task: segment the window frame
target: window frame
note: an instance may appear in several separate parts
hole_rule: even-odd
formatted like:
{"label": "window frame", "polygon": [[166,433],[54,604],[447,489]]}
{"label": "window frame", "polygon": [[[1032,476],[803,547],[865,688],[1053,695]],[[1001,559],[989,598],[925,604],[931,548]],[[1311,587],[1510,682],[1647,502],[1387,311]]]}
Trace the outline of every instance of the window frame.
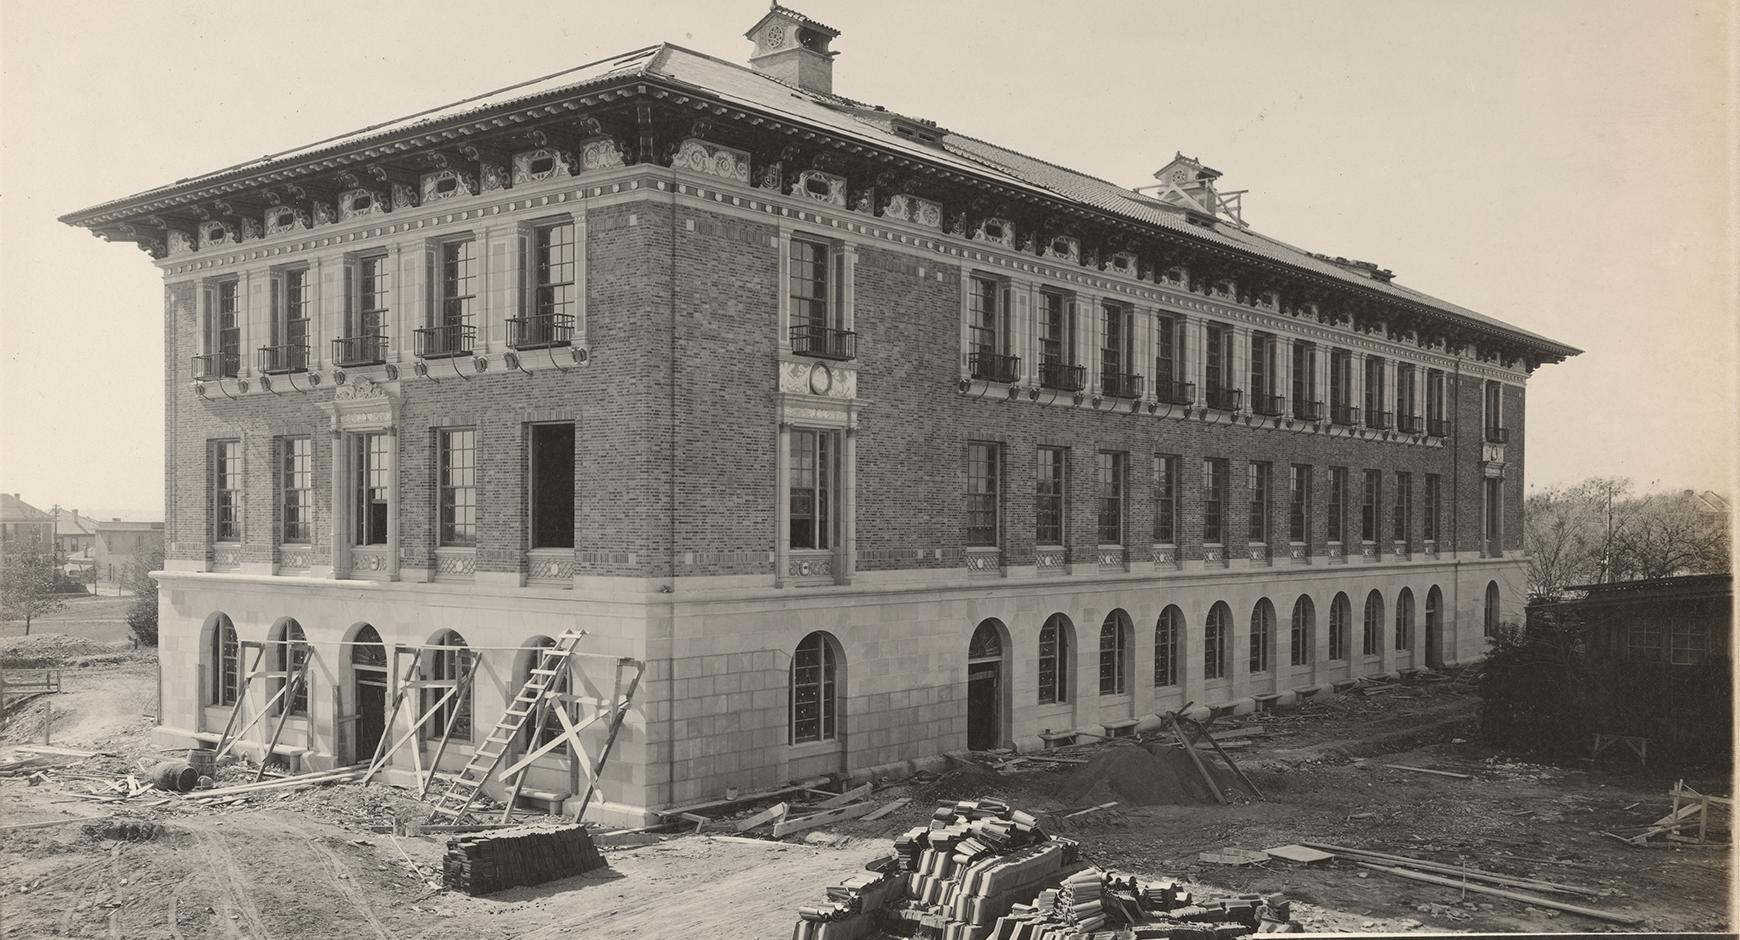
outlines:
{"label": "window frame", "polygon": [[968,274],[967,303],[967,352],[969,357],[978,352],[1000,357],[1011,353],[1011,290],[1008,280],[979,272]]}
{"label": "window frame", "polygon": [[1181,457],[1174,454],[1154,454],[1152,460],[1151,501],[1154,512],[1153,527],[1151,535],[1153,542],[1160,545],[1176,545],[1178,541],[1180,490],[1178,475]]}
{"label": "window frame", "polygon": [[1311,539],[1311,528],[1313,468],[1305,464],[1291,464],[1289,476],[1288,515],[1288,538],[1290,544],[1309,546]]}
{"label": "window frame", "polygon": [[216,673],[212,678],[212,705],[222,707],[233,707],[238,699],[240,690],[241,650],[238,636],[229,616],[220,614],[213,627],[212,648],[214,666]]}
{"label": "window frame", "polygon": [[[351,490],[349,495],[354,512],[350,533],[353,546],[384,546],[388,544],[392,501],[391,435],[383,430],[351,434],[350,474]],[[373,509],[381,506],[378,534],[375,529],[377,521]],[[379,466],[374,462],[376,457],[382,458]]]}
{"label": "window frame", "polygon": [[1215,602],[1205,617],[1204,642],[1204,682],[1230,680],[1227,658],[1230,653],[1230,609],[1222,602]]}
{"label": "window frame", "polygon": [[1314,639],[1313,635],[1315,623],[1314,606],[1308,596],[1301,595],[1296,601],[1290,617],[1290,665],[1296,667],[1309,665],[1312,658]]}
{"label": "window frame", "polygon": [[1038,655],[1036,663],[1036,673],[1038,680],[1037,701],[1039,705],[1067,704],[1069,700],[1069,658],[1068,653],[1069,633],[1061,614],[1054,613],[1048,617],[1042,626],[1038,639]]}
{"label": "window frame", "polygon": [[1423,497],[1422,537],[1423,541],[1435,544],[1439,538],[1439,516],[1441,500],[1441,475],[1430,473],[1425,475],[1425,483]]}
{"label": "window frame", "polygon": [[[839,740],[839,714],[838,657],[829,636],[824,631],[815,631],[805,636],[794,649],[788,678],[790,690],[788,705],[788,745],[820,744]],[[813,690],[815,715],[811,718],[802,717],[799,712],[805,704],[803,696],[806,689]],[[813,724],[814,732],[806,733],[803,729],[806,724]],[[814,671],[814,678],[805,680],[804,671]],[[806,663],[806,657],[813,657],[813,662]]]}
{"label": "window frame", "polygon": [[[1071,292],[1043,288],[1040,292],[1040,313],[1035,331],[1038,346],[1040,366],[1051,365],[1072,368],[1078,365],[1075,347],[1076,299]],[[1053,337],[1047,336],[1055,329],[1059,335]]]}
{"label": "window frame", "polygon": [[[1068,539],[1069,449],[1065,447],[1039,445],[1036,449],[1035,497],[1035,545],[1052,549],[1066,547]],[[1056,528],[1056,541],[1049,541],[1044,537],[1053,524]],[[1046,520],[1055,514],[1055,523]],[[1054,491],[1046,492],[1047,487]]]}
{"label": "window frame", "polygon": [[1331,466],[1330,470],[1329,489],[1326,522],[1326,542],[1345,545],[1347,529],[1347,502],[1349,482],[1349,468]]}
{"label": "window frame", "polygon": [[436,275],[434,282],[435,305],[429,316],[428,327],[458,327],[474,322],[478,299],[478,283],[482,275],[483,261],[475,234],[468,233],[440,240],[436,246]]}
{"label": "window frame", "polygon": [[1203,458],[1203,485],[1202,540],[1205,545],[1224,546],[1226,534],[1226,501],[1228,497],[1228,481],[1229,463],[1226,458]]}
{"label": "window frame", "polygon": [[1408,547],[1412,547],[1413,474],[1408,471],[1396,471],[1391,523],[1392,541]]}
{"label": "window frame", "polygon": [[1127,616],[1120,608],[1108,614],[1101,626],[1098,671],[1100,697],[1128,694],[1129,655],[1132,642],[1126,621]]}
{"label": "window frame", "polygon": [[243,463],[240,439],[216,439],[211,442],[211,507],[210,536],[213,544],[239,544],[243,536]]}
{"label": "window frame", "polygon": [[[579,464],[576,453],[579,437],[577,423],[572,421],[530,422],[525,425],[525,543],[528,550],[572,550],[575,546],[578,517],[578,498],[575,492],[578,480]],[[560,492],[565,493],[568,507],[568,525],[552,530],[556,537],[548,542],[544,537],[547,533],[539,527],[538,521],[553,516],[556,507],[544,512],[538,495],[543,492],[544,480],[539,471],[539,439],[544,434],[560,434],[560,429],[566,429],[572,443],[566,450],[568,474],[553,485]]]}
{"label": "window frame", "polygon": [[1383,643],[1385,620],[1382,596],[1375,589],[1367,594],[1362,614],[1362,656],[1366,657],[1381,656],[1383,651]]}
{"label": "window frame", "polygon": [[1253,608],[1251,617],[1250,642],[1248,661],[1248,672],[1253,675],[1266,675],[1273,671],[1275,665],[1272,661],[1271,649],[1275,634],[1275,617],[1272,604],[1265,599],[1260,600]]}
{"label": "window frame", "polygon": [[1128,466],[1127,453],[1122,451],[1102,451],[1096,451],[1096,536],[1098,546],[1124,546],[1126,497]]}
{"label": "window frame", "polygon": [[1368,469],[1363,472],[1360,535],[1362,542],[1376,543],[1381,533],[1382,470]]}
{"label": "window frame", "polygon": [[[477,428],[469,427],[436,428],[437,545],[444,547],[476,547],[478,533]],[[467,457],[462,466],[454,459],[459,453]],[[463,480],[454,479],[459,474],[465,475]],[[465,446],[455,446],[462,439]]]}
{"label": "window frame", "polygon": [[[840,498],[842,448],[839,429],[815,427],[792,427],[789,434],[788,445],[787,519],[786,534],[789,548],[794,551],[828,552],[836,550],[841,537]],[[796,538],[799,522],[808,520],[805,545]],[[808,493],[809,511],[799,513],[799,493]]]}
{"label": "window frame", "polygon": [[279,538],[281,544],[300,545],[311,545],[313,532],[313,441],[310,435],[280,437],[279,484]]}
{"label": "window frame", "polygon": [[968,441],[965,543],[968,547],[997,547],[1001,545],[1001,477],[1002,473],[1001,442]]}
{"label": "window frame", "polygon": [[1252,545],[1269,543],[1271,532],[1270,514],[1272,506],[1271,502],[1272,464],[1267,461],[1252,461],[1247,464],[1247,542]]}
{"label": "window frame", "polygon": [[1167,605],[1157,619],[1155,629],[1155,663],[1154,684],[1155,688],[1176,686],[1180,685],[1180,667],[1182,660],[1182,641],[1184,622],[1182,611],[1174,605]]}
{"label": "window frame", "polygon": [[441,702],[446,686],[432,686],[425,689],[425,713],[433,715],[421,730],[423,739],[437,738],[446,733],[450,716],[454,716],[449,739],[470,743],[475,732],[474,701],[475,684],[461,695],[456,686],[470,669],[473,659],[479,655],[457,631],[449,629],[441,632],[428,650],[427,679],[439,682],[453,681],[456,687],[455,695],[445,702]]}
{"label": "window frame", "polygon": [[1338,592],[1332,600],[1329,618],[1329,661],[1333,663],[1350,661],[1351,643],[1351,600],[1345,592]]}
{"label": "window frame", "polygon": [[[842,293],[844,274],[844,253],[837,241],[822,236],[794,233],[790,237],[787,252],[787,277],[788,329],[800,326],[830,330],[844,330]],[[800,257],[800,245],[817,253],[812,257]],[[800,265],[820,274],[806,277],[800,274]],[[819,296],[798,292],[800,283]],[[819,306],[821,314],[819,319],[814,315]]]}

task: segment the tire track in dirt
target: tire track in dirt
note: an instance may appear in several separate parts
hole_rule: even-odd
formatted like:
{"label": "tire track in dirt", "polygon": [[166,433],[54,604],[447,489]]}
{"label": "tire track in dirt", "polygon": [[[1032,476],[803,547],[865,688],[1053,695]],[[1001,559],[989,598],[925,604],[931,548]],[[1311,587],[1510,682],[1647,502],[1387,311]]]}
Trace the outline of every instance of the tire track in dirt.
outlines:
{"label": "tire track in dirt", "polygon": [[318,837],[306,837],[307,844],[321,859],[328,872],[330,881],[337,890],[365,919],[379,940],[395,940],[395,935],[376,916],[365,895],[355,887],[354,876],[348,866],[332,851],[319,843]]}
{"label": "tire track in dirt", "polygon": [[231,912],[238,913],[248,929],[245,935],[249,940],[268,940],[269,934],[258,910],[250,898],[251,887],[242,880],[236,860],[225,845],[221,832],[196,829],[196,836],[211,858],[213,870],[222,889],[220,896],[226,908],[224,921],[231,936],[236,936],[233,919],[227,915]]}

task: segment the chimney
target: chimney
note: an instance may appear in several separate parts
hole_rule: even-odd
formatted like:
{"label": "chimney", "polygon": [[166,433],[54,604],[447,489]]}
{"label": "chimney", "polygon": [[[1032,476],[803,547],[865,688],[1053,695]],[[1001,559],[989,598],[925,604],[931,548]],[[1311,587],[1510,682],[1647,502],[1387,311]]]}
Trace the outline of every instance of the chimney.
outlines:
{"label": "chimney", "polygon": [[832,95],[832,61],[836,53],[829,50],[829,41],[840,36],[839,32],[775,2],[764,16],[744,35],[756,45],[748,63],[756,71],[805,91],[821,95]]}

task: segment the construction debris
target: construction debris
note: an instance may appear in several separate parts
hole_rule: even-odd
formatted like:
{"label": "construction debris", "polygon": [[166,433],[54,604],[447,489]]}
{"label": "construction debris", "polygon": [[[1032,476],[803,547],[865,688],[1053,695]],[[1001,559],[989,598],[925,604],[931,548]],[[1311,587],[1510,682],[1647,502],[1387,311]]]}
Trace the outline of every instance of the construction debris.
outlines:
{"label": "construction debris", "polygon": [[1269,860],[1269,856],[1263,852],[1258,852],[1242,849],[1228,848],[1202,852],[1198,854],[1199,861],[1211,864],[1239,866],[1265,863]]}
{"label": "construction debris", "polygon": [[1468,780],[1476,779],[1471,775],[1441,770],[1404,765],[1384,764],[1383,767],[1389,769]]}
{"label": "construction debris", "polygon": [[1296,844],[1289,844],[1263,850],[1264,854],[1273,858],[1304,865],[1308,865],[1325,863],[1333,860],[1334,856],[1330,853]]}
{"label": "construction debris", "polygon": [[443,883],[446,887],[473,895],[489,894],[514,886],[539,884],[576,875],[606,866],[606,861],[593,842],[587,826],[575,824],[553,828],[547,827],[497,830],[486,835],[462,836],[449,840],[443,863]]}
{"label": "construction debris", "polygon": [[[1664,835],[1668,841],[1685,844],[1709,844],[1712,830],[1709,811],[1712,805],[1723,807],[1731,811],[1732,799],[1704,794],[1686,786],[1681,779],[1669,793],[1673,800],[1672,808],[1666,816],[1656,820],[1635,835],[1627,836],[1608,831],[1602,834],[1634,845],[1652,847],[1651,838]],[[1695,835],[1683,834],[1682,828],[1690,826],[1695,819],[1697,826]]]}

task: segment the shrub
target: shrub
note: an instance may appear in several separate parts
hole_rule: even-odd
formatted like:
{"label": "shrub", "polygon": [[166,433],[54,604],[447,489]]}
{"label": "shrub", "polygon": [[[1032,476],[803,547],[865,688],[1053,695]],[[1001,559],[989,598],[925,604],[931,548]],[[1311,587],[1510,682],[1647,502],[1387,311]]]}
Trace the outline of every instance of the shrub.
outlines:
{"label": "shrub", "polygon": [[158,633],[159,607],[158,596],[154,591],[137,597],[128,611],[125,619],[139,646],[156,647],[158,643]]}

